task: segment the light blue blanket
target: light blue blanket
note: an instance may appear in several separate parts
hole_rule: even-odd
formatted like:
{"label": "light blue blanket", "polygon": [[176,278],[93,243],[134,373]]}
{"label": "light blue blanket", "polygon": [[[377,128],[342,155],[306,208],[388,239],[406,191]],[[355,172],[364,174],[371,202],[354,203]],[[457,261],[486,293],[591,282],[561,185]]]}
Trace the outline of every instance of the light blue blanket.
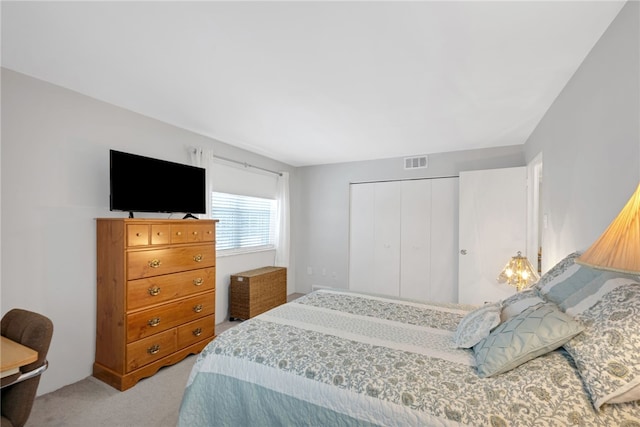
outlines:
{"label": "light blue blanket", "polygon": [[407,425],[442,426],[575,425],[640,427],[640,404],[611,405],[599,413],[594,411],[570,358],[563,351],[555,351],[494,378],[480,379],[476,372],[472,351],[453,348],[452,337],[456,327],[470,307],[421,303],[333,290],[320,290],[247,321],[222,334],[203,350],[189,378],[179,415],[179,427],[211,426],[403,426]]}

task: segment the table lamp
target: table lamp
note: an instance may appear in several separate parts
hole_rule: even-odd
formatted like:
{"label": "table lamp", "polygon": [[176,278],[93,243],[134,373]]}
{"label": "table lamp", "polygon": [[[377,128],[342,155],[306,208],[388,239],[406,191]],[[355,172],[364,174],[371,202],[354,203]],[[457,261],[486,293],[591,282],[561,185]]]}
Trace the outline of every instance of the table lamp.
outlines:
{"label": "table lamp", "polygon": [[504,267],[497,279],[498,283],[506,283],[517,288],[518,292],[536,282],[539,278],[537,272],[535,271],[526,257],[522,256],[520,251],[518,251],[517,255],[511,258],[511,259]]}
{"label": "table lamp", "polygon": [[578,258],[574,261],[579,264],[599,269],[625,273],[640,274],[640,184],[622,210],[596,242]]}

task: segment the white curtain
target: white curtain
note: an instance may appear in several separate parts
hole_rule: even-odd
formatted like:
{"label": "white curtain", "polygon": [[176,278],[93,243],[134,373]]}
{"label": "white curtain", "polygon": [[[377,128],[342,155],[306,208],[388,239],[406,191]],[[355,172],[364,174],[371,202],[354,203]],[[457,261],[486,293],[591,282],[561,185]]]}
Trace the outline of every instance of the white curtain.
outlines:
{"label": "white curtain", "polygon": [[290,239],[290,230],[289,176],[288,172],[281,172],[277,182],[277,193],[276,198],[277,202],[276,217],[276,232],[275,239],[276,245],[275,266],[284,267],[289,267]]}
{"label": "white curtain", "polygon": [[213,181],[214,159],[214,152],[212,148],[189,147],[188,149],[192,165],[206,169],[205,177],[206,181],[205,185],[206,191],[206,214],[205,218],[211,218],[211,194],[213,190]]}

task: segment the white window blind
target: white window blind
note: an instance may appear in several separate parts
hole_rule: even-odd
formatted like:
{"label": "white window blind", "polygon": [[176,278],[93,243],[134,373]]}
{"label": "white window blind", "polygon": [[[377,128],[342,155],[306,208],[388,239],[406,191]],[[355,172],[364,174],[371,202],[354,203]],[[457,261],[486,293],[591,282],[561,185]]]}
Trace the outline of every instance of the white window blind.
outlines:
{"label": "white window blind", "polygon": [[212,192],[212,217],[219,220],[216,229],[216,251],[241,252],[262,249],[274,248],[276,200],[225,193]]}

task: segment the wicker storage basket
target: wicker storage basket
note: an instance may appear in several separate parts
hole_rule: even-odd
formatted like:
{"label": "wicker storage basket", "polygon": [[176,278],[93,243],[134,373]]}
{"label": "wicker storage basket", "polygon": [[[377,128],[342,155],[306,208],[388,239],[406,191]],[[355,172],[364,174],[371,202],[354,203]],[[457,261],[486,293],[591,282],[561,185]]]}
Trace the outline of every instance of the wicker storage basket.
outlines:
{"label": "wicker storage basket", "polygon": [[286,272],[286,268],[282,267],[263,267],[256,269],[232,275],[231,274],[230,295],[230,320],[243,319],[249,319],[279,305],[286,303],[287,299]]}

